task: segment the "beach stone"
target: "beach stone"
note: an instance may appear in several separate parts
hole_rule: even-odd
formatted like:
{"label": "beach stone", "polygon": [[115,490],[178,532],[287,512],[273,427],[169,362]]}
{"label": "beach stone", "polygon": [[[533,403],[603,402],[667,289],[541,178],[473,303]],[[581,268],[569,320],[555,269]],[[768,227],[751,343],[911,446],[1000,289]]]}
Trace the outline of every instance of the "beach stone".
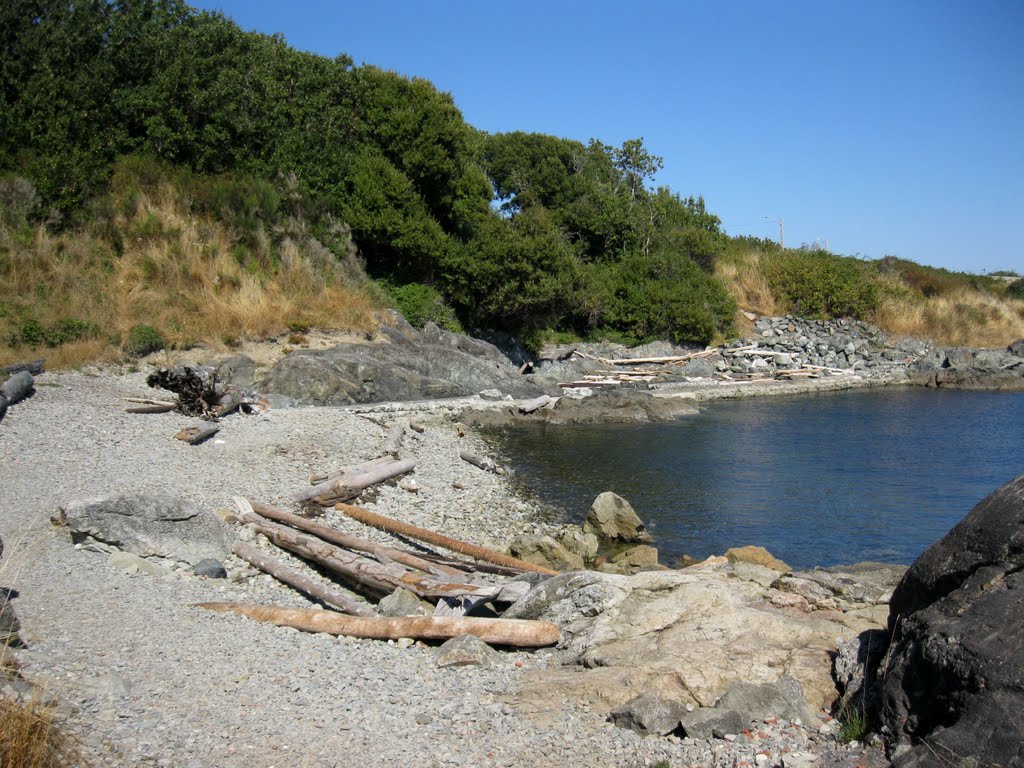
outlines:
{"label": "beach stone", "polygon": [[695,739],[701,739],[724,738],[724,734],[737,734],[750,726],[751,719],[744,713],[724,708],[699,707],[689,711],[685,711],[681,717],[681,726],[686,736]]}
{"label": "beach stone", "polygon": [[138,555],[115,548],[109,555],[109,563],[114,567],[132,573],[142,573],[159,578],[169,575],[170,571],[158,563],[150,561]]}
{"label": "beach stone", "polygon": [[704,378],[710,378],[714,376],[716,372],[715,366],[705,358],[696,358],[689,361],[679,369],[678,374],[685,377]]}
{"label": "beach stone", "polygon": [[605,492],[596,497],[583,526],[584,533],[591,533],[601,539],[623,542],[649,543],[653,540],[633,508],[624,498],[612,492]]}
{"label": "beach stone", "polygon": [[731,563],[743,562],[762,566],[783,573],[788,573],[793,570],[784,562],[774,557],[763,547],[750,545],[727,550],[725,556]]}
{"label": "beach stone", "polygon": [[566,526],[557,536],[558,542],[570,552],[580,556],[584,562],[590,562],[597,555],[599,544],[597,537],[591,533],[585,533],[581,528],[573,526]]}
{"label": "beach stone", "polygon": [[472,635],[464,634],[448,640],[438,648],[436,663],[438,667],[463,666],[479,666],[486,667],[497,661],[500,655],[484,641]]}
{"label": "beach stone", "polygon": [[230,534],[221,521],[213,514],[200,509],[194,502],[166,494],[116,496],[78,500],[65,504],[59,512],[60,519],[68,525],[72,540],[76,544],[96,541],[142,557],[159,557],[192,565],[206,558],[222,560],[230,553]]}
{"label": "beach stone", "polygon": [[640,545],[626,549],[612,557],[611,562],[622,569],[636,570],[658,566],[658,550],[654,547],[647,545]]}
{"label": "beach stone", "polygon": [[791,721],[799,719],[805,722],[813,721],[815,714],[807,705],[801,683],[789,675],[784,675],[774,682],[757,684],[741,681],[733,684],[718,702],[717,707],[734,710],[745,714],[747,723],[751,720],[761,720],[775,716]]}
{"label": "beach stone", "polygon": [[223,564],[218,560],[207,558],[196,563],[193,567],[193,574],[197,576],[215,579],[223,579],[227,578],[227,572]]}
{"label": "beach stone", "polygon": [[571,552],[559,542],[547,535],[527,534],[516,538],[510,546],[510,551],[513,556],[530,563],[564,571],[581,570],[584,566],[583,558],[579,555]]}
{"label": "beach stone", "polygon": [[685,706],[674,701],[664,699],[651,694],[642,694],[610,712],[608,720],[618,727],[631,730],[644,736],[653,735],[665,736],[680,728],[680,719],[687,714]]}
{"label": "beach stone", "polygon": [[428,602],[423,601],[409,590],[399,587],[394,590],[391,594],[381,599],[378,605],[378,611],[381,616],[394,617],[432,615],[433,609]]}
{"label": "beach stone", "polygon": [[242,354],[234,354],[216,361],[214,365],[218,380],[224,383],[247,389],[253,387],[255,381],[256,363],[249,356]]}
{"label": "beach stone", "polygon": [[882,718],[897,753],[893,766],[904,768],[937,764],[934,755],[955,755],[978,764],[1022,765],[1024,734],[1020,726],[1020,714],[1024,709],[1024,474],[986,497],[941,540],[927,549],[911,566],[890,599],[889,629],[893,637],[883,691]]}

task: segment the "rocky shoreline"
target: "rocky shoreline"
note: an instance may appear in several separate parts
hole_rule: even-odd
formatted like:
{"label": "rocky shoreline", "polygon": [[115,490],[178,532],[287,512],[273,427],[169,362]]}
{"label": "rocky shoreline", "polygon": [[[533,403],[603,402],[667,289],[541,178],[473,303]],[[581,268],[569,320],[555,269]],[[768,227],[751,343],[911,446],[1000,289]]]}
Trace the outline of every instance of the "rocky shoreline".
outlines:
{"label": "rocky shoreline", "polygon": [[[675,572],[643,562],[565,574],[549,580],[514,607],[515,615],[558,623],[564,639],[554,651],[505,651],[481,665],[445,668],[431,644],[337,639],[199,611],[193,602],[235,600],[307,607],[313,603],[229,554],[222,558],[228,579],[196,576],[189,562],[127,556],[110,543],[73,544],[66,530],[49,522],[56,510],[77,499],[159,492],[189,501],[211,518],[227,518],[235,494],[285,506],[313,473],[375,456],[387,438],[386,421],[415,418],[427,429],[408,435],[402,453],[416,462],[416,486],[386,483],[359,501],[361,507],[503,551],[522,536],[565,540],[548,511],[517,491],[512,478],[482,471],[458,459],[464,449],[487,454],[487,442],[463,424],[486,412],[528,419],[503,390],[400,402],[302,407],[303,397],[274,391],[266,413],[224,418],[216,438],[194,447],[171,439],[190,419],[177,413],[127,414],[123,398],[146,396],[145,372],[107,369],[39,375],[34,396],[11,406],[0,425],[0,533],[6,545],[0,584],[13,588],[23,647],[15,651],[22,675],[4,682],[4,692],[17,696],[43,686],[95,765],[217,767],[426,765],[545,766],[744,765],[775,766],[885,765],[881,750],[843,741],[829,701],[857,684],[864,635],[885,627],[888,598],[902,571],[876,565],[796,573],[770,556],[736,553]],[[707,377],[671,370],[665,380],[618,387],[625,395],[560,398],[537,413],[575,413],[618,398],[631,419],[674,418],[704,399],[915,382],[939,384],[978,366],[1020,377],[1023,348],[989,355],[922,348],[915,359],[888,359],[871,341],[840,349],[853,373],[790,381],[762,377],[764,359],[772,372],[802,363],[793,345],[838,364],[838,346],[823,349],[784,318],[768,322],[758,356],[719,350]],[[441,335],[431,343],[529,381],[518,397],[553,391],[551,382],[592,369],[579,354],[540,364],[529,378],[490,349]],[[225,378],[257,385],[269,381],[254,362],[235,355],[219,361]],[[327,510],[324,522],[383,541],[392,539]],[[359,369],[358,388],[379,393],[377,369]],[[404,381],[411,398],[431,383],[430,372]],[[229,536],[260,541],[244,528],[222,523]],[[660,346],[634,356],[695,352]],[[606,357],[617,350],[588,348],[586,355]],[[664,701],[676,704],[664,726]],[[402,331],[403,343],[419,343],[413,333]]]}

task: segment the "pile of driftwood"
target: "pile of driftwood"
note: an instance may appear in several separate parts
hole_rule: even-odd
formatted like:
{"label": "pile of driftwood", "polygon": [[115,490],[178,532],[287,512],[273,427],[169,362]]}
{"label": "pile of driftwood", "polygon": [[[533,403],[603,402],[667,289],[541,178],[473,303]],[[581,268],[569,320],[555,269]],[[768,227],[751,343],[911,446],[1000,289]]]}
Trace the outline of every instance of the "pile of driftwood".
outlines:
{"label": "pile of driftwood", "polygon": [[146,398],[125,398],[134,404],[126,409],[129,413],[145,414],[177,411],[186,415],[201,417],[205,423],[188,426],[179,431],[174,437],[195,446],[216,434],[219,429],[215,424],[219,419],[235,411],[249,414],[262,413],[270,408],[266,399],[256,393],[219,381],[215,369],[207,366],[182,365],[171,368],[163,368],[147,377],[149,387],[165,389],[178,395],[175,400],[165,400]]}
{"label": "pile of driftwood", "polygon": [[[434,605],[433,616],[381,617],[375,608],[294,568],[272,554],[238,540],[233,547],[234,554],[287,585],[323,603],[334,611],[296,609],[236,603],[203,603],[199,607],[239,614],[263,621],[304,630],[378,639],[445,639],[468,633],[494,644],[522,647],[540,647],[558,642],[561,632],[551,622],[501,619],[500,612],[531,590],[531,583],[523,574],[555,575],[554,571],[478,546],[341,503],[334,507],[351,518],[408,539],[417,539],[476,559],[445,557],[431,552],[403,550],[349,534],[306,518],[236,496],[237,520],[265,537],[271,545],[306,560],[368,598],[378,600],[403,589]],[[465,615],[475,611],[487,611],[486,618]]]}

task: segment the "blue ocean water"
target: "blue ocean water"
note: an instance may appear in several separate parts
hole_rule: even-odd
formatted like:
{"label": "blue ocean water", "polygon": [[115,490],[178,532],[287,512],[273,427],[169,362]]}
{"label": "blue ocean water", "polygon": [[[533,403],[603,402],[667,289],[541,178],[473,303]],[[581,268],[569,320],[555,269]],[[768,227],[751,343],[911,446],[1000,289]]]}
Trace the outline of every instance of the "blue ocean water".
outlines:
{"label": "blue ocean water", "polygon": [[502,431],[499,436],[518,478],[571,522],[581,523],[595,495],[609,489],[628,499],[652,532],[666,564],[683,553],[700,558],[746,544],[760,545],[797,568],[872,560],[908,564],[952,527],[983,497],[1024,471],[1024,394],[892,388],[702,404],[702,414],[668,424],[519,427]]}

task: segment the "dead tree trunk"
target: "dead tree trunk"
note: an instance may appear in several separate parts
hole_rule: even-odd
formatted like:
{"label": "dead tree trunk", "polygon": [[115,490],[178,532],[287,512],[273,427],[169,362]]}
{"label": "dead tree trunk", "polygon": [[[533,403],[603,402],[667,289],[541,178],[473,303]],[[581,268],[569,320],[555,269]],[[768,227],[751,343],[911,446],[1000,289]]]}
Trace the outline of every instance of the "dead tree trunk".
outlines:
{"label": "dead tree trunk", "polygon": [[250,545],[237,540],[232,547],[232,552],[242,559],[286,584],[305,594],[313,597],[348,614],[362,616],[374,616],[378,614],[373,609],[335,590],[329,588],[307,577]]}
{"label": "dead tree trunk", "polygon": [[346,504],[338,503],[335,508],[352,518],[358,521],[385,531],[427,542],[481,560],[508,567],[550,575],[558,575],[558,572],[482,547],[455,539]]}
{"label": "dead tree trunk", "polygon": [[372,618],[351,616],[320,610],[296,609],[253,604],[213,602],[195,604],[195,607],[226,613],[232,613],[279,626],[286,626],[306,631],[375,639],[397,639],[406,637],[429,640],[444,640],[463,634],[471,634],[491,644],[519,647],[542,647],[556,644],[561,636],[558,626],[546,621],[511,619],[424,617]]}

